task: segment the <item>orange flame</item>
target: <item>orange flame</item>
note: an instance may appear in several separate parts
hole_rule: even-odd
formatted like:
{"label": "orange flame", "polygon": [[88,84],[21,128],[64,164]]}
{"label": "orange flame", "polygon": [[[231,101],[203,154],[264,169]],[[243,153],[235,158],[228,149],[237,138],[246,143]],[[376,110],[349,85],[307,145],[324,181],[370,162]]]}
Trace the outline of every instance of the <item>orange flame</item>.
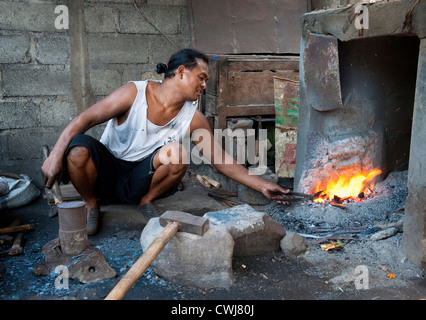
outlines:
{"label": "orange flame", "polygon": [[361,192],[365,192],[368,188],[372,188],[374,187],[373,183],[367,183],[376,176],[382,173],[382,170],[376,169],[370,172],[358,174],[354,176],[350,177],[346,176],[341,176],[337,178],[339,179],[329,181],[325,189],[321,189],[321,182],[318,183],[316,190],[316,192],[323,190],[322,196],[320,198],[313,200],[316,202],[325,202],[326,199],[332,199],[336,196],[341,199],[352,198],[356,198]]}

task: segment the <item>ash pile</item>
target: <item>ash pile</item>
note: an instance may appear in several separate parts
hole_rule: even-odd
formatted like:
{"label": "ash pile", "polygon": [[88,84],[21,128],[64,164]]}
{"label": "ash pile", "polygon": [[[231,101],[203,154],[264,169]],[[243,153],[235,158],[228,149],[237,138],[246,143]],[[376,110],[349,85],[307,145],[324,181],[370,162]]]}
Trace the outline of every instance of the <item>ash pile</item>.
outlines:
{"label": "ash pile", "polygon": [[367,267],[369,279],[368,288],[403,285],[408,280],[417,280],[424,277],[424,271],[409,260],[405,256],[401,246],[403,229],[405,201],[408,194],[407,185],[407,171],[391,172],[382,182],[376,185],[369,196],[361,201],[348,200],[341,206],[334,206],[327,203],[317,203],[310,201],[306,201],[295,203],[288,207],[272,203],[264,208],[274,220],[283,225],[288,232],[296,232],[304,238],[308,250],[296,258],[306,260],[317,267],[317,274],[326,281],[336,285],[339,290],[355,290],[354,282],[358,275],[359,266]]}

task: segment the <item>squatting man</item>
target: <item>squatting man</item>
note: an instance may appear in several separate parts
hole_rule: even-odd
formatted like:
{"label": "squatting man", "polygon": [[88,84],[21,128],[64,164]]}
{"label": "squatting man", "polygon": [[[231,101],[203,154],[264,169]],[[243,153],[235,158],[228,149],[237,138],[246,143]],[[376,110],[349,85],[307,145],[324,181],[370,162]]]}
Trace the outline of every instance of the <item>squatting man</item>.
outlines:
{"label": "squatting man", "polygon": [[[196,107],[194,103],[206,88],[206,82],[209,76],[208,59],[203,53],[192,49],[184,49],[173,54],[167,64],[159,63],[156,71],[160,74],[165,73],[163,82],[149,80],[143,81],[132,81],[120,87],[73,119],[65,128],[41,168],[43,180],[46,187],[50,189],[56,179],[65,183],[71,182],[85,202],[87,218],[87,231],[90,236],[98,231],[100,212],[99,200],[112,199],[135,205],[147,219],[158,216],[153,200],[173,195],[187,170],[187,152],[182,144],[183,133],[191,134],[197,130],[203,130],[210,135],[211,146],[200,148],[201,143],[193,142],[200,150],[201,154],[223,174],[236,181],[260,192],[268,198],[276,197],[277,193],[285,194],[289,192],[278,185],[267,181],[256,175],[249,174],[248,170],[225,152],[214,136],[206,118]],[[100,141],[84,133],[89,129],[108,121]],[[286,200],[277,202],[288,204]]]}

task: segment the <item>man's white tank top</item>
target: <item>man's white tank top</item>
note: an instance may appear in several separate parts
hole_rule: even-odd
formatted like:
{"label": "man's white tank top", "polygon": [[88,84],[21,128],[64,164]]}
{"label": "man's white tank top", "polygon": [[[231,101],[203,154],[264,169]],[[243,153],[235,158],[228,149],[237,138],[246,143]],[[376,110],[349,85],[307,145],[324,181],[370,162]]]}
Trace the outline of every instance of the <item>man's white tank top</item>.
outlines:
{"label": "man's white tank top", "polygon": [[144,81],[133,81],[137,88],[138,92],[125,122],[119,125],[116,118],[110,119],[104,131],[100,140],[112,153],[115,157],[129,161],[141,161],[153,152],[158,148],[172,142],[177,142],[182,143],[182,139],[186,136],[189,136],[189,127],[196,110],[196,106],[190,101],[185,102],[182,108],[177,115],[164,126],[158,126],[150,122],[147,118],[147,112],[146,87],[149,80]]}

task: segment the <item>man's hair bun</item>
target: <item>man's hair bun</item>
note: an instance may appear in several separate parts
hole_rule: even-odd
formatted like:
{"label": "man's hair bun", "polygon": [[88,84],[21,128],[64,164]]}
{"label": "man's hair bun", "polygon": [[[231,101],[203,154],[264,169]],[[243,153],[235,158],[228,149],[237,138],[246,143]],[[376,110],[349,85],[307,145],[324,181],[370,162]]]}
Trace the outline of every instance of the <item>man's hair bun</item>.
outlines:
{"label": "man's hair bun", "polygon": [[163,63],[158,63],[156,67],[156,72],[159,74],[166,73],[167,69],[167,65]]}

